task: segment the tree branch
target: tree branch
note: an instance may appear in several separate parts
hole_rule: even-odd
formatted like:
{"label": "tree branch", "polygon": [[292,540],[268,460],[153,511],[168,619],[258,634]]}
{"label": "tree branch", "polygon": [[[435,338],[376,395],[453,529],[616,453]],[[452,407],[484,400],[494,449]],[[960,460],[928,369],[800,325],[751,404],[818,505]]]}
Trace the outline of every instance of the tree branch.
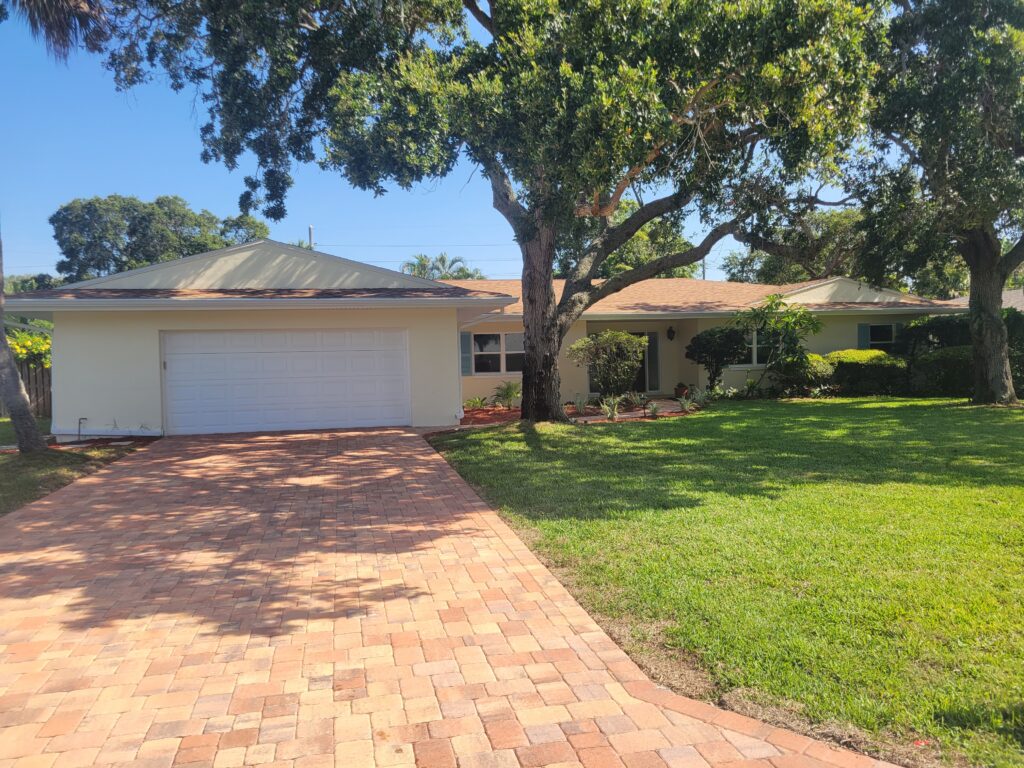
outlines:
{"label": "tree branch", "polygon": [[508,221],[517,237],[521,234],[524,222],[528,219],[528,212],[519,201],[510,179],[495,156],[491,156],[480,160],[484,174],[489,180],[492,190],[492,205]]}
{"label": "tree branch", "polygon": [[596,275],[598,269],[609,256],[625,244],[646,224],[659,217],[676,211],[684,207],[692,201],[695,194],[686,187],[673,193],[654,200],[640,207],[619,224],[608,228],[589,245],[573,271],[571,279],[588,284]]}
{"label": "tree branch", "polygon": [[1004,280],[1008,278],[1014,271],[1024,263],[1024,236],[1002,257],[1002,265],[1004,273]]}
{"label": "tree branch", "polygon": [[495,34],[493,24],[491,17],[482,10],[475,0],[463,0],[463,5],[483,28],[493,36]]}
{"label": "tree branch", "polygon": [[738,220],[731,220],[715,226],[702,240],[699,244],[689,249],[652,260],[640,266],[619,274],[596,285],[587,286],[567,280],[558,308],[558,321],[560,330],[567,330],[580,316],[585,309],[604,298],[620,291],[632,284],[651,278],[675,268],[695,263],[706,257],[714,245],[725,237],[735,232],[738,226]]}

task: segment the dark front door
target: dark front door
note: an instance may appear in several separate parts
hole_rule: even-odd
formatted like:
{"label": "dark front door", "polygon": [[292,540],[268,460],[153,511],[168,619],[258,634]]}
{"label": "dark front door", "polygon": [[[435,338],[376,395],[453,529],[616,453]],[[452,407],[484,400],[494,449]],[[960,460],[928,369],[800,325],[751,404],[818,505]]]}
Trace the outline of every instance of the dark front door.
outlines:
{"label": "dark front door", "polygon": [[[648,352],[645,350],[640,368],[638,370],[632,386],[632,390],[638,392],[648,392],[647,374],[648,360]],[[648,334],[638,333],[632,334],[639,337],[646,337]]]}

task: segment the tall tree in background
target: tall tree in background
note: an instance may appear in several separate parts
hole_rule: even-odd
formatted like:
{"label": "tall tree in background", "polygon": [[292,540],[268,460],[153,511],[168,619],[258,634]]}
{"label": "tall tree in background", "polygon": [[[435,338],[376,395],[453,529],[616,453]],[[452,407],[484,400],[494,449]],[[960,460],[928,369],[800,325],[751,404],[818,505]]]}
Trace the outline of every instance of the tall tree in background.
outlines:
{"label": "tall tree in background", "polygon": [[[218,0],[111,0],[116,45],[109,60],[119,86],[134,86],[160,67],[174,88],[197,87],[208,106],[210,121],[202,130],[206,158],[233,167],[250,151],[257,163],[241,201],[244,209],[259,205],[270,218],[282,218],[293,163],[313,161],[376,193],[449,174],[462,157],[478,166],[491,185],[494,208],[508,221],[522,252],[525,331],[524,417],[531,420],[562,419],[557,358],[565,333],[589,305],[636,282],[700,260],[746,215],[733,204],[741,188],[767,179],[787,180],[832,157],[863,117],[873,67],[864,49],[876,26],[871,13],[857,0],[738,0],[624,0],[480,3],[476,0],[383,0],[376,2],[297,3],[293,0],[241,3]],[[647,224],[678,213],[700,216],[706,226],[697,244],[599,281],[604,265]],[[560,234],[577,218],[594,219],[595,231],[567,277],[561,300],[556,300],[552,280]],[[627,190],[646,202],[617,224],[612,220]]]}
{"label": "tall tree in background", "polygon": [[[604,279],[644,265],[656,259],[689,250],[694,246],[683,236],[680,211],[654,220],[641,227],[632,238],[605,260],[598,271],[597,276]],[[585,256],[588,246],[606,225],[604,220],[591,217],[576,218],[576,220],[560,231],[556,251],[555,277],[567,278]],[[607,225],[614,226],[620,225],[641,207],[635,199],[627,198],[622,200],[616,210],[607,220]],[[670,269],[653,277],[695,277],[698,268],[696,264],[688,264]]]}
{"label": "tall tree in background", "polygon": [[[80,45],[92,50],[98,50],[106,35],[106,21],[100,4],[92,0],[0,0],[0,23],[7,19],[11,9],[26,20],[34,36],[43,38],[51,55],[58,60],[66,60],[72,49]],[[4,331],[0,328],[0,398],[11,415],[12,424],[15,430],[19,451],[26,453],[45,451],[47,447],[33,416],[29,400],[16,366]],[[4,294],[5,284],[3,266],[2,238],[0,238],[0,322],[4,316]]]}
{"label": "tall tree in background", "polygon": [[270,231],[265,223],[249,215],[221,219],[208,211],[194,212],[181,197],[163,195],[148,203],[134,197],[112,196],[76,199],[60,207],[50,218],[56,240],[64,258],[57,263],[57,271],[69,280],[75,281],[98,277],[267,237]]}
{"label": "tall tree in background", "polygon": [[464,258],[460,257],[450,257],[443,252],[436,257],[432,258],[424,254],[418,254],[402,264],[401,269],[404,273],[431,280],[452,280],[485,279],[485,275],[478,269],[469,267]]}
{"label": "tall tree in background", "polygon": [[875,267],[879,260],[872,255],[874,248],[884,247],[890,257],[909,244],[905,236],[896,243],[879,242],[878,222],[871,217],[866,221],[857,196],[851,196],[843,209],[813,208],[760,231],[741,230],[735,237],[750,247],[747,252],[735,251],[725,258],[723,268],[730,281],[781,284],[839,276],[861,280],[883,287],[906,290],[925,297],[947,299],[961,295],[968,288],[967,271],[946,243],[933,243],[918,251],[922,257],[920,261],[891,257],[889,270],[880,273]]}
{"label": "tall tree in background", "polygon": [[974,400],[983,403],[1012,403],[1017,400],[1008,362],[1007,333],[1001,314],[1002,291],[1013,271],[1024,263],[1024,4],[1018,0],[902,0],[894,4],[873,121],[881,149],[874,193],[867,203],[867,214],[874,219],[877,243],[869,251],[878,274],[891,269],[895,245],[897,260],[912,266],[927,258],[929,249],[954,247],[970,273],[969,313],[975,364]]}

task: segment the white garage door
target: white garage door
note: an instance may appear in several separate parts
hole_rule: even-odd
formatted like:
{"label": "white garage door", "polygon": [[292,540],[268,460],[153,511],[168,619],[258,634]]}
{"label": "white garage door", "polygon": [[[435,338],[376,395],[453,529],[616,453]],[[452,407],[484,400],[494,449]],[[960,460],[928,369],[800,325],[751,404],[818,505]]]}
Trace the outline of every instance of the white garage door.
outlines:
{"label": "white garage door", "polygon": [[406,330],[395,329],[348,330],[168,332],[163,335],[166,433],[189,434],[396,425],[411,424],[410,386]]}

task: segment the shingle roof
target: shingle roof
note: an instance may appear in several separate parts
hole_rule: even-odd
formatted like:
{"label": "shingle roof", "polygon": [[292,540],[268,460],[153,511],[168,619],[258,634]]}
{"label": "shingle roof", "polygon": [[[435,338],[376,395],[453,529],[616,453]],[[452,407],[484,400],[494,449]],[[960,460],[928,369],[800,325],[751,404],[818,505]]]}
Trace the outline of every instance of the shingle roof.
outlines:
{"label": "shingle roof", "polygon": [[456,286],[433,288],[364,288],[342,289],[129,289],[95,288],[56,289],[12,294],[9,299],[84,300],[99,300],[176,299],[191,300],[214,299],[381,299],[478,298],[507,298],[499,293]]}
{"label": "shingle roof", "polygon": [[[773,294],[785,294],[825,282],[818,280],[776,285],[680,278],[657,278],[636,283],[590,306],[584,314],[597,314],[734,312],[751,306]],[[513,296],[520,300],[504,309],[506,314],[521,314],[523,310],[521,280],[456,280],[442,282],[459,287],[477,287]],[[842,302],[807,305],[818,310],[835,309],[920,308],[931,303],[908,295],[905,300],[880,303],[864,303]],[[554,280],[556,295],[560,296],[564,288],[565,280]]]}
{"label": "shingle roof", "polygon": [[[1024,289],[1019,288],[1005,290],[1002,295],[1002,303],[1004,308],[1013,308],[1018,310],[1024,312]],[[966,295],[949,300],[946,304],[962,307],[968,307],[969,299]]]}

